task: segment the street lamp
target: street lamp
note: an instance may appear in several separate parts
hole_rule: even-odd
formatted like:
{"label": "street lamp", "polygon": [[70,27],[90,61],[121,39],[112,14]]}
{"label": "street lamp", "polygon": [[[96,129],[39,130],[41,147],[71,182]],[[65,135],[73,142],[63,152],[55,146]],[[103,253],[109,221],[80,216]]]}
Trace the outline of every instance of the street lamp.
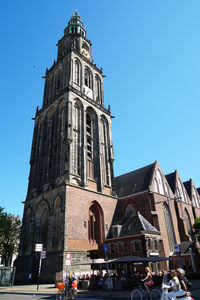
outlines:
{"label": "street lamp", "polygon": [[[182,196],[180,196],[172,198],[168,197],[168,194],[167,196],[167,200],[166,200],[168,205],[169,213],[171,221],[173,234],[174,238],[175,246],[174,245],[174,249],[175,251],[175,247],[176,245],[176,249],[175,253],[176,251],[178,259],[178,264],[181,269],[183,267],[182,262],[180,250],[178,246],[175,232],[174,224],[172,216],[170,204],[170,200],[178,200],[182,198]],[[164,201],[158,201],[160,202],[155,202],[155,204],[159,204],[163,202],[166,202]]]}

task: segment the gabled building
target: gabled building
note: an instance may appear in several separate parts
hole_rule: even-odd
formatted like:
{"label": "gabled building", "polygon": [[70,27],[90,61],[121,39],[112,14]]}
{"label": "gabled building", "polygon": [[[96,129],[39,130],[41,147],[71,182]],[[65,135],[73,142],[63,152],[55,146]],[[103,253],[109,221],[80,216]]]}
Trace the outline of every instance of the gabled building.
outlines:
{"label": "gabled building", "polygon": [[[128,236],[128,242],[125,243],[127,249],[131,249],[127,246],[134,237],[134,233],[131,235],[128,229],[124,224],[131,222],[130,216],[134,216],[139,211],[143,218],[148,222],[160,233],[159,238],[159,244],[161,245],[159,249],[159,255],[170,257],[177,258],[174,248],[175,245],[178,245],[181,252],[183,265],[192,267],[192,263],[190,255],[188,251],[190,244],[193,244],[194,239],[192,225],[194,223],[193,206],[193,202],[189,196],[185,187],[181,180],[177,171],[165,176],[160,167],[157,161],[154,163],[129,173],[119,176],[115,178],[115,187],[118,198],[119,199],[113,220],[112,229],[108,235],[109,243],[113,243],[117,241],[119,243],[123,242],[123,239]],[[148,242],[144,248],[146,252],[142,254],[146,256],[155,255],[148,248]],[[120,232],[118,237],[112,235],[114,232]],[[177,266],[178,260],[173,262],[174,266]],[[196,212],[200,216],[200,209]],[[111,250],[111,256],[114,256]],[[187,249],[187,253],[183,252]],[[156,240],[154,235],[153,240]]]}
{"label": "gabled building", "polygon": [[195,186],[192,179],[191,179],[188,181],[184,182],[184,185],[187,191],[190,198],[190,200],[192,203],[193,212],[194,218],[198,217],[199,216],[200,206],[200,197],[198,191]]}
{"label": "gabled building", "polygon": [[[160,232],[142,216],[139,212],[135,212],[134,208],[130,205],[129,205],[124,216],[114,219],[105,242],[108,246],[109,252],[109,258],[117,258],[130,255],[135,256],[142,257],[159,256],[163,256],[163,243],[160,236]],[[135,263],[137,264],[128,264],[125,268],[128,273],[132,273],[134,271],[138,271],[143,270],[143,265]],[[163,267],[162,263],[152,263],[152,271],[160,271]],[[116,209],[120,209],[119,204]],[[119,267],[117,264],[115,268]],[[118,214],[121,214],[120,210]]]}

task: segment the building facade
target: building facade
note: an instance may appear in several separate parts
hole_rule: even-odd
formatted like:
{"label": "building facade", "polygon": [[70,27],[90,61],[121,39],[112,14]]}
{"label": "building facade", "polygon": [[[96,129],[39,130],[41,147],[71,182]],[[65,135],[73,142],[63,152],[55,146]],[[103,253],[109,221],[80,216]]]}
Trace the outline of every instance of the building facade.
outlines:
{"label": "building facade", "polygon": [[[164,175],[157,161],[152,164],[126,174],[124,174],[115,178],[115,187],[118,198],[118,204],[115,213],[112,225],[112,230],[109,234],[106,243],[110,244],[110,250],[112,244],[114,244],[126,242],[126,249],[131,249],[131,245],[136,237],[140,235],[140,245],[144,239],[143,246],[143,256],[160,256],[170,257],[174,259],[171,263],[171,267],[176,267],[180,264],[175,249],[177,245],[180,250],[181,262],[182,266],[189,272],[193,272],[200,269],[199,258],[200,246],[193,233],[192,226],[196,217],[200,216],[200,197],[192,180],[183,184],[177,171],[170,174]],[[124,227],[130,217],[136,216],[139,212],[146,221],[141,223],[149,222],[155,229],[150,232],[145,232],[143,227],[139,229],[135,226],[134,228],[137,232],[130,234],[129,227]],[[117,247],[110,251],[110,255],[113,256],[113,252],[115,252],[114,256],[137,255],[132,251],[120,253]],[[163,271],[164,263],[152,265],[152,269],[156,271]],[[120,228],[124,228],[124,230],[120,231],[118,237],[112,232],[117,225]],[[156,235],[156,230],[160,233]]]}

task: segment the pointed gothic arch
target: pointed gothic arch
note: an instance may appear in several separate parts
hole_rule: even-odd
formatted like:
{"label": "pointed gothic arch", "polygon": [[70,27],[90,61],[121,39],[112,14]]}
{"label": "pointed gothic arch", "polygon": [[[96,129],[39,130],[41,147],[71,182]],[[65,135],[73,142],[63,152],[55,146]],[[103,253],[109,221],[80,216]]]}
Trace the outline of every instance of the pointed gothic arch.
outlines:
{"label": "pointed gothic arch", "polygon": [[96,73],[95,78],[95,85],[96,99],[97,103],[103,104],[102,103],[101,88],[101,82],[100,78]]}
{"label": "pointed gothic arch", "polygon": [[92,76],[91,70],[87,67],[85,67],[84,70],[84,85],[90,89],[93,89],[93,85]]}
{"label": "pointed gothic arch", "polygon": [[174,252],[175,238],[174,234],[173,225],[172,223],[170,211],[168,206],[165,202],[163,205],[164,218],[165,220],[166,229],[169,245],[170,251],[173,252]]}
{"label": "pointed gothic arch", "polygon": [[104,231],[104,216],[102,208],[98,202],[97,201],[93,201],[89,209],[88,228],[88,234],[89,242],[92,243],[102,244],[102,243],[104,239],[105,232]]}
{"label": "pointed gothic arch", "polygon": [[187,209],[185,207],[184,213],[184,217],[186,225],[187,233],[188,235],[192,236],[192,226],[190,216]]}
{"label": "pointed gothic arch", "polygon": [[80,87],[81,83],[81,65],[80,61],[76,58],[74,61],[74,80],[75,84],[79,85]]}
{"label": "pointed gothic arch", "polygon": [[72,143],[73,148],[72,155],[73,169],[73,173],[80,176],[81,174],[82,167],[83,161],[82,163],[83,151],[83,130],[82,126],[83,120],[83,106],[82,102],[78,99],[74,99],[73,106],[74,114],[73,112],[74,117],[73,122],[73,145]]}
{"label": "pointed gothic arch", "polygon": [[49,212],[49,208],[46,202],[44,200],[40,202],[36,210],[35,220],[36,230],[36,243],[43,244],[43,249],[47,249],[48,235],[48,226]]}
{"label": "pointed gothic arch", "polygon": [[109,185],[110,183],[110,144],[109,131],[109,127],[108,120],[103,116],[101,116],[101,143],[102,161],[102,173],[103,181],[105,185]]}
{"label": "pointed gothic arch", "polygon": [[96,112],[90,107],[89,106],[86,110],[86,139],[87,159],[87,170],[88,178],[94,180],[98,179],[99,177],[99,159],[98,155],[99,151],[99,137],[98,118]]}

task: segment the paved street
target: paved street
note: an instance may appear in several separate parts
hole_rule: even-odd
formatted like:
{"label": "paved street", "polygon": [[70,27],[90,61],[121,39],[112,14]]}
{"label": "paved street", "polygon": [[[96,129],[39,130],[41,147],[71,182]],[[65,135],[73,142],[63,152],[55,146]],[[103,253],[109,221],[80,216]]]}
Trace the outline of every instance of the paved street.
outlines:
{"label": "paved street", "polygon": [[[38,292],[36,285],[14,286],[13,288],[9,287],[4,288],[0,286],[0,300],[23,300],[27,299],[27,300],[31,299],[35,300],[38,299],[51,300],[56,299],[57,290],[54,285],[41,285]],[[119,300],[130,299],[131,291],[113,291],[111,292],[99,290],[91,291],[84,291],[80,290],[78,294],[78,299],[83,300],[96,300],[115,299]],[[191,291],[193,296],[195,300],[200,300],[200,279],[192,281],[193,286]]]}

